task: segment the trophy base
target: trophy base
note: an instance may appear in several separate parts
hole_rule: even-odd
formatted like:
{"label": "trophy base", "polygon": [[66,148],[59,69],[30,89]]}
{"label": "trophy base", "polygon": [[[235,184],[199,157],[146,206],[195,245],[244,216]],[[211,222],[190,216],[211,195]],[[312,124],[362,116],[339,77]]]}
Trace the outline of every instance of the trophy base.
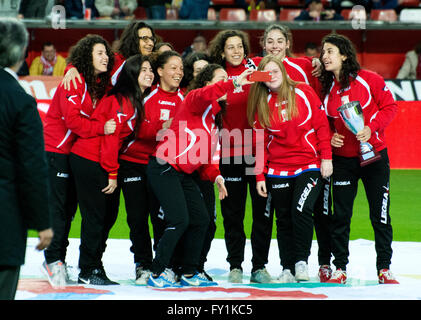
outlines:
{"label": "trophy base", "polygon": [[377,161],[381,159],[381,155],[378,152],[374,151],[368,151],[370,152],[362,153],[360,156],[360,166],[363,167],[367,165]]}

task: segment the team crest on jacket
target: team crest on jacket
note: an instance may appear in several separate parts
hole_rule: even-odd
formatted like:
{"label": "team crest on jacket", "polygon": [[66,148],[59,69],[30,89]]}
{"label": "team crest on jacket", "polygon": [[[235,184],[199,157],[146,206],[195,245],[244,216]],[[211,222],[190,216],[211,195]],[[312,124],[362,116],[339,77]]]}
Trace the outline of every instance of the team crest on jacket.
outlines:
{"label": "team crest on jacket", "polygon": [[170,110],[166,109],[160,109],[160,120],[165,120],[163,121],[169,120],[170,112]]}

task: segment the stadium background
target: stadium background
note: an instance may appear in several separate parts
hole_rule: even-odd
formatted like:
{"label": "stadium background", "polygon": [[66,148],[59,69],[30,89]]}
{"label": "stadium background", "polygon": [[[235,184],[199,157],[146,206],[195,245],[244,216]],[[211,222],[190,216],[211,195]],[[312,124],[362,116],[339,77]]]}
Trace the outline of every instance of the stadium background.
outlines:
{"label": "stadium background", "polygon": [[[259,55],[261,51],[259,40],[266,26],[271,23],[278,22],[286,25],[291,29],[293,36],[293,51],[296,56],[304,55],[304,46],[309,41],[319,43],[323,36],[333,31],[346,35],[354,42],[361,66],[379,73],[386,79],[394,79],[405,58],[405,53],[413,48],[421,39],[421,19],[410,22],[406,22],[401,20],[403,10],[412,10],[420,6],[420,0],[401,0],[397,12],[372,12],[361,29],[354,29],[348,17],[349,11],[341,11],[346,20],[342,21],[316,22],[291,22],[295,10],[300,10],[302,3],[298,0],[279,0],[277,8],[272,11],[250,12],[234,10],[233,15],[226,11],[230,9],[235,9],[234,0],[213,1],[208,13],[208,21],[178,20],[177,9],[167,8],[167,20],[147,20],[163,41],[172,43],[176,51],[181,52],[190,45],[196,35],[201,34],[209,41],[218,32],[223,29],[242,29],[250,35],[251,56]],[[391,212],[394,229],[394,241],[421,241],[421,171],[415,169],[421,169],[421,127],[418,120],[421,116],[421,88],[416,80],[412,85],[416,93],[411,101],[399,101],[399,114],[387,130],[387,135],[391,164]],[[49,20],[35,20],[24,20],[30,34],[27,60],[28,66],[34,58],[40,54],[42,44],[47,41],[54,43],[59,54],[66,57],[71,46],[88,33],[100,34],[111,43],[118,38],[129,21],[100,19],[91,21],[79,20],[66,21],[65,29],[53,29]],[[363,238],[373,240],[373,234],[368,216],[368,207],[361,183],[356,201],[351,229],[351,239]],[[128,230],[123,198],[121,198],[120,211],[118,221],[111,231],[110,238],[128,238]],[[37,97],[36,88],[29,85],[28,90],[37,98],[41,115],[48,107],[52,92],[50,88],[43,97]],[[223,238],[223,229],[219,201],[217,201],[217,227],[216,238]],[[80,233],[80,214],[78,213],[72,225],[70,237],[78,238]],[[251,215],[248,211],[245,222],[245,229],[248,238],[251,230]],[[146,19],[145,11],[140,6],[135,13],[138,19]],[[32,78],[24,78],[23,82],[31,83]],[[44,84],[49,81],[43,77],[39,77]],[[61,79],[51,79],[57,81]]]}

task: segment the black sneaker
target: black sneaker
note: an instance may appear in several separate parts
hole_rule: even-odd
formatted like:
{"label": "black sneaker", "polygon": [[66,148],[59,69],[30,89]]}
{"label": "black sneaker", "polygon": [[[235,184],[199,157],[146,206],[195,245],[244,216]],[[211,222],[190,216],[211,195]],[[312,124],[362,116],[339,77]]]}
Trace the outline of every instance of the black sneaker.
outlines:
{"label": "black sneaker", "polygon": [[203,271],[199,271],[199,273],[202,273],[207,279],[208,280],[212,282],[213,282],[213,279],[206,271],[202,270]]}
{"label": "black sneaker", "polygon": [[79,284],[98,285],[119,285],[119,283],[110,280],[106,275],[104,270],[102,269],[93,269],[87,272],[82,272],[79,274],[78,281]]}

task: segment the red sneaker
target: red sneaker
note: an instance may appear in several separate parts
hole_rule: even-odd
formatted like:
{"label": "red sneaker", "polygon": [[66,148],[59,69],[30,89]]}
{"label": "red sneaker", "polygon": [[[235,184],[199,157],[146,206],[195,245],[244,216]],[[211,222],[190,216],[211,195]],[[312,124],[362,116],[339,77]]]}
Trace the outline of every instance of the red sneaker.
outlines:
{"label": "red sneaker", "polygon": [[389,269],[380,269],[378,277],[380,285],[381,284],[399,284],[399,283],[395,278],[392,273]]}
{"label": "red sneaker", "polygon": [[346,282],[347,277],[346,272],[341,269],[336,269],[333,273],[331,277],[327,282],[328,283],[332,283],[345,284]]}
{"label": "red sneaker", "polygon": [[330,266],[328,265],[321,265],[319,269],[318,275],[320,282],[328,282],[328,280],[330,280],[332,276],[332,270]]}

